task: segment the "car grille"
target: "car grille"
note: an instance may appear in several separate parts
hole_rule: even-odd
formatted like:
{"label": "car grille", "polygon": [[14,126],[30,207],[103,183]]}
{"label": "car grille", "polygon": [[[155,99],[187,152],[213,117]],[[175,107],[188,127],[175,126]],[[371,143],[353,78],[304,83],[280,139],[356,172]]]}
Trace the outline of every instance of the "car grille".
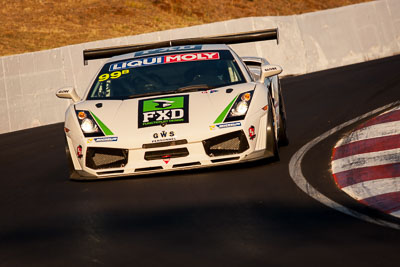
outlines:
{"label": "car grille", "polygon": [[241,153],[248,149],[249,145],[244,132],[240,130],[208,139],[203,141],[203,145],[207,155],[211,157],[218,156],[229,155]]}
{"label": "car grille", "polygon": [[128,149],[101,148],[89,147],[86,154],[86,166],[93,169],[99,169],[116,168],[123,167],[127,164],[128,160]]}
{"label": "car grille", "polygon": [[170,158],[174,158],[185,157],[189,155],[187,148],[177,148],[179,149],[160,150],[156,151],[152,151],[146,152],[144,157],[146,161],[147,160],[156,160]]}
{"label": "car grille", "polygon": [[169,141],[165,142],[154,143],[144,144],[143,143],[142,148],[146,149],[151,148],[156,148],[163,147],[174,146],[186,144],[188,143],[186,139],[182,139],[182,140]]}

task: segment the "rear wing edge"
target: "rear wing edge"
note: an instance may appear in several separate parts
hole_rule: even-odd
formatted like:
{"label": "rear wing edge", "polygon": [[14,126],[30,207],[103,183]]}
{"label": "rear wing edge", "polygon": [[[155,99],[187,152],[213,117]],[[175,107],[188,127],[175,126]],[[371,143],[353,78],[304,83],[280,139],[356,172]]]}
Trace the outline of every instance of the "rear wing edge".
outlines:
{"label": "rear wing edge", "polygon": [[279,44],[279,32],[277,27],[273,29],[270,29],[254,31],[223,35],[190,38],[165,41],[132,45],[128,45],[111,47],[91,49],[85,49],[83,52],[84,65],[87,65],[87,61],[91,60],[107,58],[115,56],[139,51],[166,47],[187,45],[210,44],[234,44],[252,42],[271,40],[277,40],[277,44]]}

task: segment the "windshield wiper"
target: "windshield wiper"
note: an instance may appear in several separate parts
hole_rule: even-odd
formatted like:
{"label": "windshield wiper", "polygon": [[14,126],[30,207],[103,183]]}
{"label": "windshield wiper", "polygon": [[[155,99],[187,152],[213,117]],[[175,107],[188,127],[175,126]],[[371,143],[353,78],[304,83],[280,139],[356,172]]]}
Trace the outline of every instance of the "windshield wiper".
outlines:
{"label": "windshield wiper", "polygon": [[207,84],[201,84],[197,85],[191,85],[179,88],[180,89],[175,90],[175,92],[180,93],[180,92],[197,91],[204,91],[215,88],[215,87],[208,86]]}

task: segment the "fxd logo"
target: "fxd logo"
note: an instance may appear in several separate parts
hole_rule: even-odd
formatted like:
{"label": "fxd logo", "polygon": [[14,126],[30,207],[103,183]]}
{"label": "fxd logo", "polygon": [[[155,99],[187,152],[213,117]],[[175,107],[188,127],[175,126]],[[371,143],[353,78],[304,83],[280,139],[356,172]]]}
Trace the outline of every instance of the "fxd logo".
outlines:
{"label": "fxd logo", "polygon": [[156,98],[143,100],[139,100],[138,124],[138,128],[161,125],[162,124],[166,124],[185,123],[189,122],[189,116],[188,112],[189,108],[189,95],[184,95],[182,96],[176,96],[161,98]]}

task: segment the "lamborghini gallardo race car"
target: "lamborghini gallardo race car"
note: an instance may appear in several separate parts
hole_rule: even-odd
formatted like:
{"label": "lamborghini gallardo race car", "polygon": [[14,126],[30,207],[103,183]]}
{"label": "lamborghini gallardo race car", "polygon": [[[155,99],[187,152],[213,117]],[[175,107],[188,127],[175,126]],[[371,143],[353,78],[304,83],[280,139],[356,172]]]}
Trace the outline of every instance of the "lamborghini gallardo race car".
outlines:
{"label": "lamborghini gallardo race car", "polygon": [[109,58],[94,78],[81,99],[72,86],[60,89],[56,92],[57,97],[70,99],[74,102],[67,109],[65,119],[66,150],[69,163],[71,179],[94,179],[145,174],[168,171],[197,168],[251,161],[269,157],[279,160],[278,144],[287,144],[286,125],[286,118],[278,74],[282,72],[281,67],[269,64],[266,59],[255,57],[240,58],[227,44],[277,39],[278,35],[277,29],[230,35],[174,40],[164,42],[118,47],[84,50],[84,61],[102,58]]}

